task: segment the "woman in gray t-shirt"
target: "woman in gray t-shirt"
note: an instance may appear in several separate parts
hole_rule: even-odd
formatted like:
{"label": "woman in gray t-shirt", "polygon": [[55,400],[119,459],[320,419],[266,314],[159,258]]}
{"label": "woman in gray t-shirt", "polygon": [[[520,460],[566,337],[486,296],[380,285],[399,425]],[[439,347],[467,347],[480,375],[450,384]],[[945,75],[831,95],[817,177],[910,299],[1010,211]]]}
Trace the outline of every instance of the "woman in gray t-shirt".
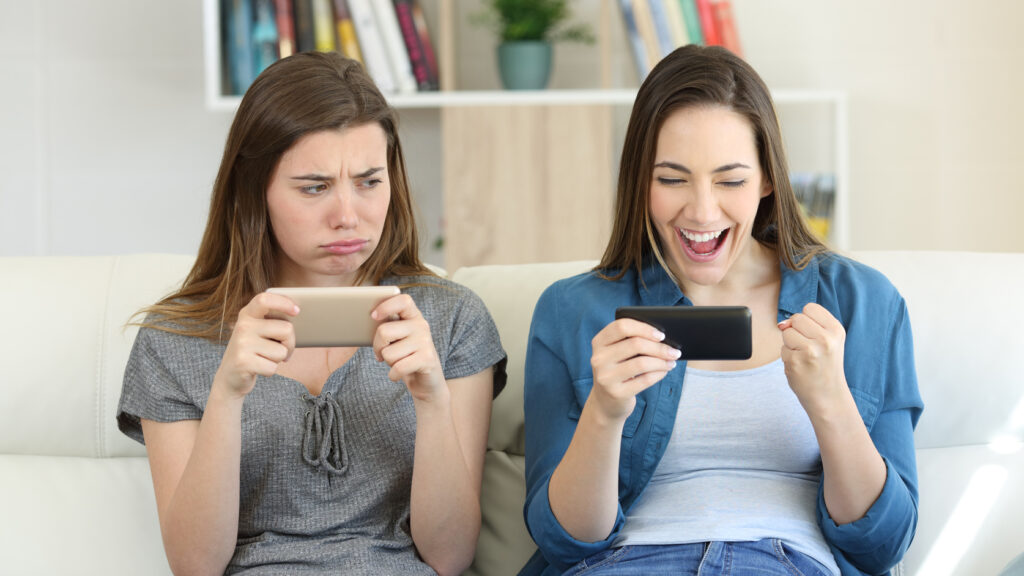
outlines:
{"label": "woman in gray t-shirt", "polygon": [[[504,355],[494,323],[479,298],[469,290],[434,275],[418,260],[417,236],[394,113],[360,65],[337,54],[301,53],[276,62],[258,77],[243,98],[230,131],[213,192],[209,221],[193,268],[180,289],[148,309],[127,366],[117,420],[122,432],[147,445],[166,554],[174,572],[269,574],[424,574],[461,572],[471,563],[480,526],[479,496],[491,400],[504,383]],[[372,348],[295,348],[294,327],[285,319],[303,313],[287,296],[264,292],[270,286],[352,286],[397,284],[403,292],[380,303],[371,315],[378,322]]]}

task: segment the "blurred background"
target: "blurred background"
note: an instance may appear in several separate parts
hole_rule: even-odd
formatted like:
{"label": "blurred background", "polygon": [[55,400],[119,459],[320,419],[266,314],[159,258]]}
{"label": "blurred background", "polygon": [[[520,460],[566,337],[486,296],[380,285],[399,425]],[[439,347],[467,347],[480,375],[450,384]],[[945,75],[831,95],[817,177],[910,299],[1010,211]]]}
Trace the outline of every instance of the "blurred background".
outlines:
{"label": "blurred background", "polygon": [[[203,3],[147,0],[0,0],[0,171],[0,256],[113,254],[148,252],[195,253],[204,227],[211,188],[233,111],[207,104]],[[844,2],[839,0],[732,0],[732,8],[744,55],[774,91],[828,91],[846,95],[848,131],[839,146],[847,150],[846,248],[994,251],[1024,251],[1024,182],[1015,178],[1024,161],[1024,147],[1013,139],[1024,132],[1024,66],[1023,3],[1010,0],[925,0]],[[444,266],[444,254],[437,242],[445,233],[439,108],[400,108],[402,136],[419,213],[425,259]],[[455,0],[452,36],[458,89],[500,90],[493,31],[468,22],[481,0]],[[557,43],[550,90],[600,87],[598,45]],[[795,162],[822,146],[833,149],[837,139],[819,112],[780,107],[784,131]],[[639,83],[619,11],[615,10],[608,31],[610,81],[614,88],[635,88]],[[574,19],[601,28],[601,0],[572,1]],[[433,33],[438,30],[438,1],[421,0]],[[620,106],[616,121],[623,126],[629,106]],[[612,145],[621,146],[619,130]]]}

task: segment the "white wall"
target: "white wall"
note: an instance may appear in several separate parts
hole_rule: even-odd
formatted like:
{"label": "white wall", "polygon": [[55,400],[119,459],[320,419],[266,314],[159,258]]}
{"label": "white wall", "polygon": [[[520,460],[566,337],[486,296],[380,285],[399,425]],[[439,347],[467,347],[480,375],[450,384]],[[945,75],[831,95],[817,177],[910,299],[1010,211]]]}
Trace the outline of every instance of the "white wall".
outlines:
{"label": "white wall", "polygon": [[[195,252],[205,221],[209,193],[232,115],[204,109],[201,1],[141,0],[0,0],[0,231],[0,255],[97,254],[140,252]],[[1024,232],[1018,221],[1024,210],[1024,186],[1015,176],[1024,151],[1012,137],[1024,131],[1024,110],[1015,103],[1024,91],[1022,72],[1024,4],[1006,0],[970,3],[954,0],[861,0],[732,0],[746,56],[773,88],[840,89],[850,93],[850,241],[853,249],[906,248],[1024,251]],[[440,174],[436,111],[403,111],[403,138],[427,244],[438,235]],[[466,84],[496,84],[487,31],[463,25],[460,29],[460,75]],[[559,45],[553,87],[592,86],[598,81],[593,48]],[[616,82],[632,82],[619,28],[613,34]],[[596,23],[600,0],[576,0],[580,17]],[[464,14],[479,0],[457,0]],[[429,260],[438,262],[437,254],[424,249]]]}

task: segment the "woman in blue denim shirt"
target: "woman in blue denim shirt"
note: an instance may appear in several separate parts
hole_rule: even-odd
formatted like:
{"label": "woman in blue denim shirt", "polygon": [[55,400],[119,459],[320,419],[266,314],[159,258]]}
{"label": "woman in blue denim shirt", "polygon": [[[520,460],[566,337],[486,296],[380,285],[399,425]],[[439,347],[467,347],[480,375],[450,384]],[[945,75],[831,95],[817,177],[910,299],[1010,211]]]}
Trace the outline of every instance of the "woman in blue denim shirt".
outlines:
{"label": "woman in blue denim shirt", "polygon": [[[808,230],[791,187],[781,136],[769,91],[751,66],[722,48],[687,46],[672,53],[654,68],[639,90],[628,126],[620,168],[614,229],[602,261],[594,271],[557,282],[545,291],[535,310],[526,360],[526,523],[539,549],[521,574],[882,574],[898,563],[912,540],[918,516],[913,430],[923,408],[917,387],[909,319],[903,298],[882,274],[830,251]],[[657,329],[632,319],[614,320],[615,308],[628,305],[744,305],[752,311],[753,352],[749,361],[682,361]]]}

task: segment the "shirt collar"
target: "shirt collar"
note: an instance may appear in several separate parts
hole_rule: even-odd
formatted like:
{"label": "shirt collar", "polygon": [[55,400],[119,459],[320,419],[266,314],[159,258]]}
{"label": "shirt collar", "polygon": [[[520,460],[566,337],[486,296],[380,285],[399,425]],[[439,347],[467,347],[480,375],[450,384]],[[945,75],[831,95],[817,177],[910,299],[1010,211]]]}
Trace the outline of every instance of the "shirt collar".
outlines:
{"label": "shirt collar", "polygon": [[786,266],[785,262],[780,261],[781,278],[778,310],[786,317],[792,314],[801,312],[806,304],[812,302],[817,302],[817,293],[819,277],[819,263],[818,258],[812,258],[805,268],[801,270],[793,270]]}
{"label": "shirt collar", "polygon": [[664,269],[653,255],[649,255],[646,259],[641,274],[636,277],[636,290],[640,294],[641,304],[648,306],[673,306],[682,301],[689,306],[690,301],[685,298],[680,288]]}

